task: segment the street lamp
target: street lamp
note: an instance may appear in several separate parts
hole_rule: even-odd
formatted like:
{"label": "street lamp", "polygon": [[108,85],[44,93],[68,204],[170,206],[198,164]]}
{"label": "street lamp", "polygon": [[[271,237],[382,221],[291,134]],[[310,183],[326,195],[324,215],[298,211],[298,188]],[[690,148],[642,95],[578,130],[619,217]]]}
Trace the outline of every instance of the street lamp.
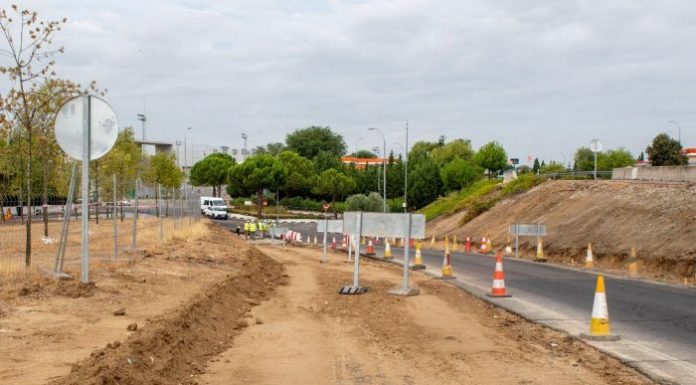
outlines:
{"label": "street lamp", "polygon": [[681,128],[680,123],[674,120],[671,120],[667,122],[670,123],[672,123],[677,125],[678,129],[678,140],[681,145]]}
{"label": "street lamp", "polygon": [[382,131],[377,128],[368,128],[368,131],[375,131],[379,132],[383,139],[383,212],[387,213],[387,204],[386,181],[386,139]]}
{"label": "street lamp", "polygon": [[243,148],[243,160],[241,161],[245,161],[246,160],[247,146],[247,134],[242,132],[241,137],[242,138],[244,143]]}
{"label": "street lamp", "polygon": [[137,120],[141,121],[142,125],[142,139],[144,143],[146,137],[145,134],[146,127],[145,124],[147,119],[145,114],[139,114],[141,113],[137,114]]}
{"label": "street lamp", "polygon": [[180,167],[183,165],[181,165],[180,152],[180,146],[182,145],[182,141],[180,140],[176,140],[175,143],[177,151],[176,154],[177,165]]}
{"label": "street lamp", "polygon": [[[187,154],[188,148],[187,143],[187,139],[188,131],[192,130],[192,128],[191,127],[187,127],[187,130],[185,134],[184,145],[184,168],[188,167]],[[193,143],[191,147],[192,159],[193,157]]]}

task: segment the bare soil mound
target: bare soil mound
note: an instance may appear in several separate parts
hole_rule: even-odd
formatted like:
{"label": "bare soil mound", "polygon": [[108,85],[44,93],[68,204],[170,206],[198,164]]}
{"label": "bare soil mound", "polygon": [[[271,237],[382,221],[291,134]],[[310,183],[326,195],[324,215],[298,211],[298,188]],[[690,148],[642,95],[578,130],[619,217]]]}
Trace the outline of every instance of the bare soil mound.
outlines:
{"label": "bare soil mound", "polygon": [[[463,226],[459,225],[460,213],[429,222],[429,236],[455,235],[461,240],[468,236],[477,241],[486,234],[492,238],[494,247],[502,249],[508,237],[508,225],[515,223],[541,223],[547,225],[548,235],[544,240],[545,251],[549,257],[557,261],[575,263],[584,257],[588,243],[592,242],[594,254],[600,265],[609,268],[622,268],[630,254],[631,248],[635,246],[639,263],[656,278],[677,279],[694,276],[696,261],[696,246],[693,241],[696,230],[696,186],[692,184],[678,183],[623,181],[549,181],[531,190],[501,202],[491,209]],[[537,240],[531,237],[520,237],[520,249],[530,255],[534,252]]]}
{"label": "bare soil mound", "polygon": [[283,282],[283,269],[281,265],[254,249],[250,249],[249,254],[242,264],[238,273],[213,285],[187,303],[157,319],[151,320],[145,328],[134,333],[123,343],[115,342],[102,349],[94,351],[91,357],[75,365],[69,375],[51,383],[55,385],[118,384],[142,385],[163,384],[197,384],[197,377],[210,357],[220,353],[230,345],[232,338],[249,324],[245,319],[252,305],[266,299],[275,286]]}

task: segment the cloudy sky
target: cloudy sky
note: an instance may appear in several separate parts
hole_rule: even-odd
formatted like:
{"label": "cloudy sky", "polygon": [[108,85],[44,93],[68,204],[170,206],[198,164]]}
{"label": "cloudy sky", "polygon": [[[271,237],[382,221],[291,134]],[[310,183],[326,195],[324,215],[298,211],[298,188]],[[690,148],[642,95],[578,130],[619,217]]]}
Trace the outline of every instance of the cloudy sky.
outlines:
{"label": "cloudy sky", "polygon": [[386,133],[388,151],[403,142],[405,123],[408,119],[412,140],[436,140],[438,136],[470,138],[477,147],[490,140],[501,141],[510,155],[526,161],[527,155],[562,161],[571,159],[574,150],[597,136],[609,148],[624,146],[637,155],[659,131],[677,136],[676,120],[681,124],[683,144],[696,146],[696,2],[687,0],[625,1],[419,0],[242,0],[147,0],[23,0],[22,5],[50,18],[68,17],[69,23],[55,41],[67,50],[58,60],[58,75],[83,82],[94,80],[109,90],[107,98],[114,107],[123,126],[140,126],[135,116],[145,108],[148,119],[148,139],[171,141],[182,139],[190,125],[189,142],[195,145],[196,157],[220,144],[239,149],[243,131],[249,136],[249,147],[282,140],[291,130],[311,125],[328,125],[345,137],[350,150],[381,145],[381,139],[366,128],[379,127]]}

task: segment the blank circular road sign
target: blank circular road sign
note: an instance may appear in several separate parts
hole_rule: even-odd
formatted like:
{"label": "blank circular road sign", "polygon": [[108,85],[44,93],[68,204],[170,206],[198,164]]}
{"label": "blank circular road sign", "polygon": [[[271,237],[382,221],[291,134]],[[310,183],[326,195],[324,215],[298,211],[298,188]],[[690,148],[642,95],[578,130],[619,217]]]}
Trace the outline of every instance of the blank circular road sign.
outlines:
{"label": "blank circular road sign", "polygon": [[598,139],[592,139],[590,143],[590,147],[591,151],[597,153],[597,152],[601,152],[603,148],[603,146],[602,142]]}
{"label": "blank circular road sign", "polygon": [[[90,129],[90,160],[98,159],[107,153],[113,147],[118,135],[118,124],[115,112],[104,100],[98,97],[89,95],[82,95],[69,100],[58,111],[55,122],[55,133],[57,142],[63,151],[71,157],[77,160],[82,160],[83,154],[83,137],[85,129]],[[86,114],[88,108],[90,113]]]}

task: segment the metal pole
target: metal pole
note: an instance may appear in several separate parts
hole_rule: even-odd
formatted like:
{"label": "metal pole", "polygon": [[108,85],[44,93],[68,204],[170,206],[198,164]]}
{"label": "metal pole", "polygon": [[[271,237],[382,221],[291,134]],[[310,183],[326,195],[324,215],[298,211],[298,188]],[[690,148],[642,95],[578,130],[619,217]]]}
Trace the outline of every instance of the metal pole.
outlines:
{"label": "metal pole", "polygon": [[347,262],[351,262],[352,251],[353,235],[348,234],[348,243],[347,252],[348,250],[347,257]]}
{"label": "metal pole", "polygon": [[72,203],[74,199],[75,188],[77,173],[77,162],[74,162],[72,168],[68,195],[64,211],[62,227],[59,247],[54,266],[54,273],[58,274],[62,272],[66,245],[67,242],[69,225],[72,208]]}
{"label": "metal pole", "polygon": [[325,221],[325,227],[323,237],[323,250],[321,260],[322,264],[323,263],[327,262],[327,244],[328,224],[328,214],[325,210],[324,217]]}
{"label": "metal pole", "polygon": [[386,174],[387,170],[386,169],[387,165],[386,158],[386,140],[384,135],[382,132],[383,140],[383,163],[384,167],[383,174],[383,212],[386,213],[387,211],[387,197],[386,178]]}
{"label": "metal pole", "polygon": [[[408,182],[408,141],[409,133],[408,120],[406,123],[406,136],[405,140],[404,159],[404,213],[408,212],[407,196]],[[409,224],[410,222],[410,215],[409,217]]]}
{"label": "metal pole", "polygon": [[157,186],[158,203],[157,204],[157,211],[159,219],[160,240],[163,240],[163,215],[161,207],[162,196],[161,195],[161,186],[159,183]]}
{"label": "metal pole", "polygon": [[518,258],[519,256],[519,252],[518,254],[519,248],[519,224],[516,223],[515,226],[515,234],[516,238],[515,242],[516,244],[515,257]]}
{"label": "metal pole", "polygon": [[135,200],[133,208],[133,221],[132,236],[131,249],[135,250],[137,246],[137,235],[138,217],[139,195],[138,189],[139,185],[139,179],[136,178],[135,183]]}
{"label": "metal pole", "polygon": [[409,284],[409,265],[410,253],[411,219],[411,213],[408,213],[408,227],[406,233],[406,239],[404,243],[404,250],[403,273],[403,292],[408,294],[409,290],[408,282]]}
{"label": "metal pole", "polygon": [[116,211],[117,189],[117,177],[115,173],[113,176],[113,203],[112,207],[113,209],[112,213],[113,227],[114,251],[114,259],[118,258],[118,233],[117,220]]}
{"label": "metal pole", "polygon": [[[359,253],[360,245],[358,241],[356,248],[356,256],[354,260],[354,265],[353,288],[359,288],[359,265],[360,255]],[[362,226],[362,212],[358,212],[357,215],[358,217],[356,223],[356,232],[359,238],[361,236]]]}
{"label": "metal pole", "polygon": [[88,95],[83,106],[83,142],[82,165],[82,247],[82,269],[81,282],[85,284],[89,282],[89,172],[91,136],[91,96]]}
{"label": "metal pole", "polygon": [[596,181],[597,177],[597,153],[595,150],[594,155],[594,178]]}

